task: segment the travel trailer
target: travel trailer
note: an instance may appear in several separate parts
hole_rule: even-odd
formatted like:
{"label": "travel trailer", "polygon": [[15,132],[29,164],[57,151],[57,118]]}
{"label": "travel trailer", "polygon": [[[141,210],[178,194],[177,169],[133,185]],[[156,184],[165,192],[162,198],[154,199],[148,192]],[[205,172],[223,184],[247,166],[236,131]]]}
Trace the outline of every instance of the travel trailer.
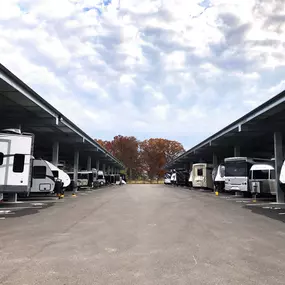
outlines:
{"label": "travel trailer", "polygon": [[55,178],[51,169],[46,161],[41,159],[36,159],[32,160],[32,175],[30,193],[42,193],[49,194],[54,192],[55,186]]}
{"label": "travel trailer", "polygon": [[19,130],[15,129],[7,129],[0,132],[0,193],[29,193],[31,186],[31,175],[33,156],[33,150],[34,136],[33,134],[23,133]]}
{"label": "travel trailer", "polygon": [[179,186],[188,186],[189,175],[189,171],[188,171],[184,169],[176,169],[176,184]]}
{"label": "travel trailer", "polygon": [[194,188],[206,188],[213,189],[213,187],[212,172],[213,168],[211,164],[203,163],[197,163],[192,165],[192,183]]}
{"label": "travel trailer", "polygon": [[250,169],[250,178],[249,180],[250,192],[254,194],[267,194],[276,195],[275,171],[272,163],[262,163],[264,164],[259,163],[258,164],[254,164]]}
{"label": "travel trailer", "polygon": [[[28,195],[31,193],[44,193],[46,194],[54,192],[56,183],[57,181],[51,168],[57,168],[50,163],[41,159],[35,159],[33,156],[33,144],[34,138],[33,134],[21,133],[21,131],[16,129],[7,129],[0,132],[0,193],[17,193],[23,195]],[[67,183],[66,178],[64,183]]]}
{"label": "travel trailer", "polygon": [[250,170],[253,165],[257,163],[267,162],[271,161],[267,159],[254,158],[244,157],[231,157],[229,158],[225,158],[224,163],[225,161],[225,191],[233,191],[237,192],[239,191],[244,192],[248,192],[250,191],[249,182]]}
{"label": "travel trailer", "polygon": [[166,185],[170,185],[171,183],[171,173],[166,173],[164,177],[164,184]]}
{"label": "travel trailer", "polygon": [[105,173],[101,170],[98,170],[97,177],[97,182],[98,182],[100,186],[102,186],[106,184],[106,180],[104,174]]}
{"label": "travel trailer", "polygon": [[[77,187],[80,188],[94,187],[95,182],[96,184],[97,178],[97,173],[96,169],[92,169],[91,171],[83,170],[85,171],[78,171]],[[71,189],[74,184],[74,172],[69,172],[66,174],[68,174],[71,180]]]}
{"label": "travel trailer", "polygon": [[214,190],[220,192],[224,191],[225,185],[225,166],[224,164],[220,164],[220,165],[214,168],[212,174],[212,178],[214,186]]}
{"label": "travel trailer", "polygon": [[120,185],[121,183],[121,179],[119,174],[115,174],[115,183],[116,185]]}
{"label": "travel trailer", "polygon": [[58,168],[58,167],[47,161],[46,162],[47,164],[51,170],[55,179],[56,180],[60,180],[63,184],[63,188],[67,188],[70,185],[71,181],[71,180],[68,174],[61,169]]}
{"label": "travel trailer", "polygon": [[171,185],[176,185],[176,181],[177,175],[176,177],[176,172],[175,172],[173,173],[172,173],[171,177],[170,181],[171,179]]}
{"label": "travel trailer", "polygon": [[193,187],[193,172],[194,171],[190,170],[189,175],[188,185],[189,187]]}

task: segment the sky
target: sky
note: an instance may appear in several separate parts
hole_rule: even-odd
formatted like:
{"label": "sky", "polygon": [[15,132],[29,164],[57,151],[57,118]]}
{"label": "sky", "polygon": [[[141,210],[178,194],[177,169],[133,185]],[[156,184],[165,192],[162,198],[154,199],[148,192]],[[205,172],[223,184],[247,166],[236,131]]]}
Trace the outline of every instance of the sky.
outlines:
{"label": "sky", "polygon": [[280,0],[105,0],[0,0],[0,62],[92,137],[110,140],[116,135],[133,135],[141,140],[152,137],[160,137],[179,141],[188,149],[285,89],[285,2]]}

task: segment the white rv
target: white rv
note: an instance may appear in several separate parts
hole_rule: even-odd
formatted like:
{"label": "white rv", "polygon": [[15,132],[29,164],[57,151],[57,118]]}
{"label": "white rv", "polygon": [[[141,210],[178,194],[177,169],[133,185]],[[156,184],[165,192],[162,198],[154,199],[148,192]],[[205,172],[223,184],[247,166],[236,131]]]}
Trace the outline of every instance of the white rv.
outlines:
{"label": "white rv", "polygon": [[[85,171],[78,171],[77,187],[80,188],[82,188],[93,187],[97,180],[97,173],[96,169],[92,169],[91,171],[83,170]],[[72,182],[74,182],[74,172],[69,172],[66,174],[68,174]]]}
{"label": "white rv", "polygon": [[232,157],[228,158],[225,158],[224,163],[225,161],[225,191],[232,191],[239,192],[237,191],[245,192],[250,192],[249,183],[250,169],[254,164],[262,162],[268,162],[271,160],[265,159],[254,158],[244,157]]}
{"label": "white rv", "polygon": [[214,186],[214,190],[219,192],[224,190],[225,186],[225,168],[224,164],[220,164],[220,165],[214,168],[212,174],[212,178]]}
{"label": "white rv", "polygon": [[267,194],[276,195],[275,171],[273,165],[269,163],[265,164],[264,162],[263,164],[257,163],[259,164],[254,164],[250,169],[250,180],[249,178],[250,189],[251,193],[258,194]]}
{"label": "white rv", "polygon": [[212,172],[213,168],[211,164],[203,163],[197,163],[192,165],[192,183],[194,188],[206,188],[213,189],[213,187]]}
{"label": "white rv", "polygon": [[34,138],[33,134],[22,133],[18,130],[14,129],[8,129],[0,132],[0,193],[29,193],[31,184],[31,173],[33,157],[33,144]]}
{"label": "white rv", "polygon": [[102,186],[106,184],[106,180],[104,174],[105,173],[101,170],[98,170],[97,176],[97,180],[100,186]]}
{"label": "white rv", "polygon": [[34,159],[32,162],[32,172],[31,187],[30,192],[33,193],[53,193],[55,188],[55,178],[52,171],[47,162],[47,161],[40,159]]}
{"label": "white rv", "polygon": [[164,184],[167,185],[171,184],[171,173],[166,173],[164,177]]}
{"label": "white rv", "polygon": [[188,181],[189,183],[189,187],[193,187],[193,172],[191,169],[189,176],[189,180]]}
{"label": "white rv", "polygon": [[176,185],[177,179],[176,180],[177,177],[175,172],[173,173],[172,173],[171,177],[170,181],[171,179],[171,184],[174,185]]}
{"label": "white rv", "polygon": [[63,182],[63,188],[67,188],[70,185],[71,181],[71,180],[68,174],[51,163],[47,161],[46,162],[47,164],[51,170],[56,181],[57,179]]}

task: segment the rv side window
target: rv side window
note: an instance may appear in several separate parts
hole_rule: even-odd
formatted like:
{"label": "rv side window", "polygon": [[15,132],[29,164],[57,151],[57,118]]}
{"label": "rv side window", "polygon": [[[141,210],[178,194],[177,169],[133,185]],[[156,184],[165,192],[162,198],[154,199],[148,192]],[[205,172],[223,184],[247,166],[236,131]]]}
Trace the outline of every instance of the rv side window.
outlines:
{"label": "rv side window", "polygon": [[276,179],[275,176],[275,170],[270,170],[270,179]]}
{"label": "rv side window", "polygon": [[22,173],[24,169],[25,155],[23,154],[16,154],[14,155],[13,172],[18,173]]}
{"label": "rv side window", "polygon": [[267,170],[255,170],[251,173],[253,174],[253,179],[269,179],[269,171]]}
{"label": "rv side window", "polygon": [[33,178],[36,179],[45,179],[46,177],[46,166],[34,166],[33,169]]}
{"label": "rv side window", "polygon": [[59,176],[59,172],[57,170],[53,170],[55,171],[52,171],[54,178],[58,178]]}
{"label": "rv side window", "polygon": [[4,164],[3,163],[4,158],[4,154],[0,152],[0,165]]}
{"label": "rv side window", "polygon": [[197,170],[197,175],[199,176],[203,176],[203,170],[204,169],[200,168],[198,169]]}

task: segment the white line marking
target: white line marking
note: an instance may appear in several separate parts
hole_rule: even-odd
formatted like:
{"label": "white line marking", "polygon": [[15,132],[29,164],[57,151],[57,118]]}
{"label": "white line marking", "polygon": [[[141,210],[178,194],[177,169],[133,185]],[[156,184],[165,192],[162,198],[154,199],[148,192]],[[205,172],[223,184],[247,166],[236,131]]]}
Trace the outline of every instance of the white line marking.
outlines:
{"label": "white line marking", "polygon": [[0,210],[0,214],[7,214],[11,212],[11,210]]}
{"label": "white line marking", "polygon": [[197,261],[194,255],[193,254],[193,258],[195,262],[195,265],[197,265]]}
{"label": "white line marking", "polygon": [[0,217],[0,220],[5,220],[7,218],[3,217]]}
{"label": "white line marking", "polygon": [[281,213],[278,214],[280,215],[285,215],[285,213],[283,212]]}

